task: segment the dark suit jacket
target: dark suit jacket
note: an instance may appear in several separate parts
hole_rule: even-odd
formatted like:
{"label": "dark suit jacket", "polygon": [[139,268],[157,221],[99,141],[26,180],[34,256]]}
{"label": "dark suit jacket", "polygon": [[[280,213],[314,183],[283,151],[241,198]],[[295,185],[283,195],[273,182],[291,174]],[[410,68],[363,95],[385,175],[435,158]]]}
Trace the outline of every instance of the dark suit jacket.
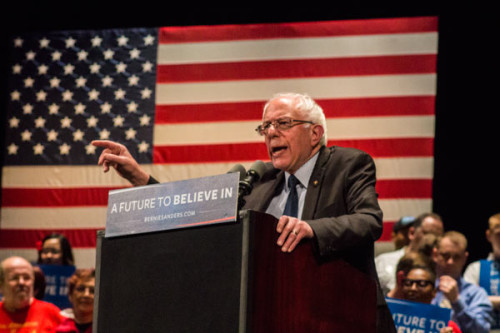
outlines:
{"label": "dark suit jacket", "polygon": [[[382,212],[379,206],[375,189],[376,177],[375,165],[372,158],[366,153],[356,149],[333,146],[328,148],[322,146],[308,185],[302,215],[302,219],[310,224],[315,234],[314,241],[317,255],[324,259],[340,258],[371,277],[378,283],[374,260],[374,243],[382,234]],[[268,168],[250,194],[245,199],[244,209],[250,209],[265,212],[272,198],[282,190],[284,183],[284,172],[274,168],[269,162]],[[377,332],[395,332],[393,321],[379,287]]]}

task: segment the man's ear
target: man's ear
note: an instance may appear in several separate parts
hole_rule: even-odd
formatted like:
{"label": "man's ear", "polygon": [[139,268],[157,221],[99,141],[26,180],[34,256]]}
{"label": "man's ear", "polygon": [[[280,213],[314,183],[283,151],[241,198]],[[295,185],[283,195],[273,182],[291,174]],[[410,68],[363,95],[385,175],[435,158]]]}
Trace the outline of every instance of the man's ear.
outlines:
{"label": "man's ear", "polygon": [[432,260],[435,262],[437,262],[438,250],[435,246],[432,251]]}
{"label": "man's ear", "polygon": [[410,240],[411,242],[415,237],[415,232],[416,230],[414,226],[410,226],[408,230],[408,237]]}
{"label": "man's ear", "polygon": [[318,144],[323,136],[324,132],[324,128],[320,125],[316,124],[314,124],[310,126],[312,126],[311,145],[314,147]]}

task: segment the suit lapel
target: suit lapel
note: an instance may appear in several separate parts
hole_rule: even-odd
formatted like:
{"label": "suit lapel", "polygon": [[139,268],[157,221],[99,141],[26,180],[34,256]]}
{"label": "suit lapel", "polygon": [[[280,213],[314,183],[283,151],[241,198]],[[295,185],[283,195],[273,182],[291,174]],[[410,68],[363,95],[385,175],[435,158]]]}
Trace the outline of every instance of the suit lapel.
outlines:
{"label": "suit lapel", "polygon": [[302,216],[302,220],[308,220],[313,219],[316,211],[316,206],[319,201],[318,199],[320,194],[321,188],[325,174],[326,164],[330,158],[331,152],[327,147],[322,147],[319,153],[318,159],[311,175],[309,182],[303,209]]}
{"label": "suit lapel", "polygon": [[245,206],[257,211],[265,212],[276,193],[281,187],[280,185],[284,178],[284,171],[279,171],[276,175],[274,179],[270,179],[262,183],[261,183],[252,190],[252,195],[248,197]]}

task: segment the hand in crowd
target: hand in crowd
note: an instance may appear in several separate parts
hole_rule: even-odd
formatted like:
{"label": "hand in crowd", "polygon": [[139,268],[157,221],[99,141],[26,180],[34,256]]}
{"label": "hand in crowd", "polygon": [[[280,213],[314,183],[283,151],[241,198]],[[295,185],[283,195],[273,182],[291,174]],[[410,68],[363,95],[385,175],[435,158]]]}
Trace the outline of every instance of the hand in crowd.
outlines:
{"label": "hand in crowd", "polygon": [[450,276],[446,275],[444,275],[439,278],[439,283],[438,288],[444,295],[452,304],[458,301],[459,295],[459,291],[458,287],[457,282],[455,279]]}
{"label": "hand in crowd", "polygon": [[293,217],[286,216],[282,216],[279,220],[277,227],[277,232],[281,234],[278,239],[277,245],[280,246],[283,252],[292,252],[303,238],[311,238],[315,235],[310,225],[306,222]]}
{"label": "hand in crowd", "polygon": [[135,186],[146,185],[149,179],[149,174],[144,171],[132,156],[124,145],[112,141],[104,140],[95,140],[90,143],[97,147],[104,148],[98,160],[98,165],[102,165],[104,172],[108,172],[111,166],[115,169],[120,176],[126,179]]}

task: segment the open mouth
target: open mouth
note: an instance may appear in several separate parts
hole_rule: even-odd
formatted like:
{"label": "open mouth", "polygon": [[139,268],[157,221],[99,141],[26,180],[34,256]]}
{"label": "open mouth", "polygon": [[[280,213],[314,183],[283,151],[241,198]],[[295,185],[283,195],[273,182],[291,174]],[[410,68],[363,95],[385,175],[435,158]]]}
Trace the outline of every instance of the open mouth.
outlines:
{"label": "open mouth", "polygon": [[276,147],[271,147],[271,154],[272,156],[277,155],[278,155],[282,152],[287,149],[287,146],[274,146]]}

